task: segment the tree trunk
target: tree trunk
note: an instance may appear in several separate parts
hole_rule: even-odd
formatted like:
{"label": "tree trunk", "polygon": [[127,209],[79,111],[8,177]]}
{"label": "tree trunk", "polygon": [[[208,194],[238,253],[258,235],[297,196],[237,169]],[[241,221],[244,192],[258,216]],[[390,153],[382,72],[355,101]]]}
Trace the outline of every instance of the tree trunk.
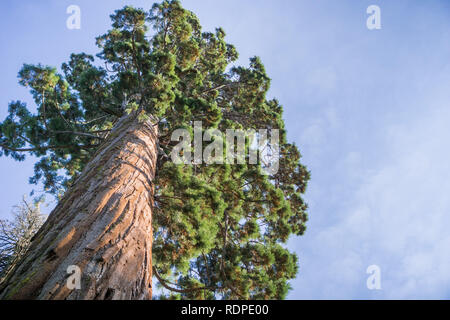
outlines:
{"label": "tree trunk", "polygon": [[[121,119],[112,131],[110,136],[99,148],[78,179],[65,195],[53,211],[44,225],[34,238],[28,252],[9,275],[0,289],[0,299],[152,299],[152,209],[154,188],[152,182],[155,176],[157,157],[157,127],[149,122],[138,122],[133,115]],[[81,289],[73,288],[74,271],[78,267],[81,272]]]}

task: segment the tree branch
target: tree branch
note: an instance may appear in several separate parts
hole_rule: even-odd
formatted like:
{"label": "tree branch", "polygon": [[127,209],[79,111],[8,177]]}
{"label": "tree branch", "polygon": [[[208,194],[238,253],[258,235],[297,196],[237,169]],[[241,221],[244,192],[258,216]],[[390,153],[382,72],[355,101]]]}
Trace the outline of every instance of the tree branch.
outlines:
{"label": "tree branch", "polygon": [[[25,149],[15,148],[11,147],[4,144],[0,144],[0,148],[1,147],[7,150],[15,152],[30,152],[42,150],[57,149],[64,149],[74,147],[73,145],[52,146],[48,146],[31,148],[23,148]],[[81,149],[89,149],[98,147],[98,145],[91,145],[87,146],[85,145],[81,146],[79,145],[75,147],[77,147]]]}
{"label": "tree branch", "polygon": [[57,134],[69,134],[81,136],[84,136],[92,138],[100,139],[104,139],[104,138],[97,136],[91,133],[97,133],[108,132],[111,130],[106,130],[108,131],[100,131],[89,133],[78,132],[70,131],[52,131],[52,133]]}
{"label": "tree branch", "polygon": [[161,277],[157,271],[155,267],[153,267],[153,272],[155,276],[161,284],[162,286],[168,290],[173,291],[179,293],[188,293],[196,291],[206,290],[213,291],[217,288],[215,287],[201,287],[185,289],[179,289],[172,287],[167,284],[168,282]]}

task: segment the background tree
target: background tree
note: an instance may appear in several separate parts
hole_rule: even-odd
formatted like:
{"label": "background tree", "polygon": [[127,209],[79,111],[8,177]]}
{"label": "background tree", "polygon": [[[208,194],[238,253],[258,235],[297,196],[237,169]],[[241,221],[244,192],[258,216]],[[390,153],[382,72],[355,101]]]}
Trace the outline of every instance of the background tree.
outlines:
{"label": "background tree", "polygon": [[45,221],[45,216],[40,211],[40,207],[41,201],[29,201],[24,197],[21,203],[13,208],[12,216],[13,214],[12,221],[4,220],[0,220],[0,282],[25,253],[29,246],[33,237]]}
{"label": "background tree", "polygon": [[[266,100],[270,80],[259,57],[252,58],[248,67],[232,65],[239,58],[236,49],[225,41],[225,32],[219,28],[214,33],[202,31],[197,16],[181,7],[177,0],[153,5],[151,12],[126,6],[112,15],[112,29],[96,40],[101,51],[97,60],[85,53],[73,54],[69,62],[62,65],[63,75],[53,68],[40,65],[25,65],[19,74],[21,84],[30,88],[37,107],[37,114],[32,114],[21,101],[12,102],[9,107],[9,115],[0,126],[0,144],[3,154],[22,161],[24,151],[39,158],[31,183],[42,181],[47,190],[60,196],[59,203],[33,241],[29,251],[1,286],[0,298],[81,299],[146,299],[152,296],[152,277],[172,293],[161,298],[206,299],[284,299],[289,289],[288,281],[297,275],[297,256],[283,246],[291,235],[302,235],[305,230],[307,206],[302,199],[309,176],[296,146],[287,142],[281,107],[277,100]],[[170,141],[174,129],[185,128],[191,132],[194,121],[202,121],[203,128],[280,130],[280,168],[276,174],[264,175],[262,164],[175,165],[167,156],[177,142]],[[69,290],[64,284],[67,266],[77,264],[83,271],[82,290]]]}

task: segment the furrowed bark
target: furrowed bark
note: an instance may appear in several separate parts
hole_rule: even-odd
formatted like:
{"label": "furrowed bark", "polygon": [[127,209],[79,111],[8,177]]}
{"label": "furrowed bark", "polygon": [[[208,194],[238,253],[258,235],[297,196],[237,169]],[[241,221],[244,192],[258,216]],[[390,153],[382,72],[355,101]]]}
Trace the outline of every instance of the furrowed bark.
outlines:
{"label": "furrowed bark", "polygon": [[[0,299],[152,299],[152,223],[153,187],[152,182],[155,176],[157,157],[157,128],[149,122],[139,122],[133,115],[121,119],[112,131],[110,136],[101,146],[73,186],[67,192],[33,240],[30,249],[8,276],[0,288]],[[77,266],[81,271],[81,288],[77,289],[67,284],[73,275],[67,272],[69,266]]]}

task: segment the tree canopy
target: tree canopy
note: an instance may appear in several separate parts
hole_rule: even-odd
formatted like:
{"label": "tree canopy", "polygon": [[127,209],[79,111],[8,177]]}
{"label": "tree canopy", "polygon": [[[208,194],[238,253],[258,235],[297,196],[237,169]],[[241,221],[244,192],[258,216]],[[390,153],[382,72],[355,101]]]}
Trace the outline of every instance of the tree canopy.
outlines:
{"label": "tree canopy", "polygon": [[[297,256],[286,248],[285,244],[291,235],[302,235],[306,228],[307,206],[302,197],[310,176],[308,171],[300,162],[301,155],[295,145],[287,142],[281,106],[277,100],[268,100],[266,96],[270,86],[270,80],[260,59],[254,56],[247,67],[235,65],[238,55],[235,47],[225,41],[225,31],[219,28],[212,32],[203,32],[197,16],[182,7],[179,1],[163,1],[148,11],[127,6],[111,15],[112,29],[96,39],[101,52],[95,57],[86,53],[72,54],[69,61],[63,64],[60,73],[56,68],[40,65],[24,65],[19,74],[20,84],[30,88],[38,112],[32,113],[22,101],[10,102],[8,116],[0,125],[0,154],[22,161],[27,153],[38,158],[31,183],[42,182],[48,192],[60,194],[70,187],[119,119],[126,114],[138,114],[140,119],[149,119],[159,126],[159,142],[160,154],[155,184],[153,261],[155,274],[163,287],[170,290],[160,298],[225,299],[283,299],[289,290],[289,280],[296,277],[298,270]],[[261,164],[175,164],[167,157],[176,143],[170,139],[174,129],[185,128],[192,132],[193,121],[202,121],[204,128],[257,130],[261,128],[280,131],[280,148],[279,171],[266,175]]]}

